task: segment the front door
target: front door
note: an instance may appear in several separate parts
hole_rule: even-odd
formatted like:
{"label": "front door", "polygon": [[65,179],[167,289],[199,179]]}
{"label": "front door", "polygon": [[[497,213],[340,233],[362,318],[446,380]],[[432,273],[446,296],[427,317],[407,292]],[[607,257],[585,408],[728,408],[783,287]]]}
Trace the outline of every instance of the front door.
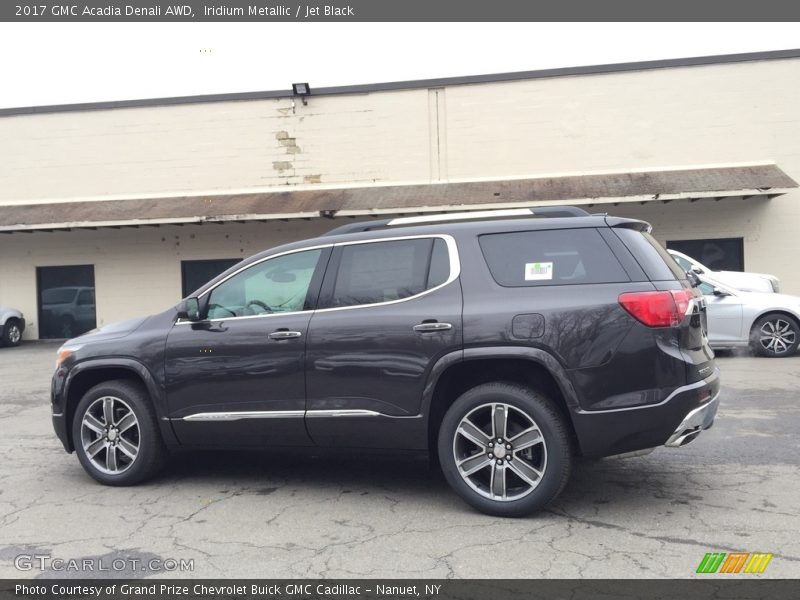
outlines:
{"label": "front door", "polygon": [[741,298],[731,293],[727,295],[714,295],[715,286],[704,282],[698,286],[706,298],[707,310],[708,332],[709,341],[712,346],[741,342],[743,335],[743,310]]}
{"label": "front door", "polygon": [[207,318],[199,322],[177,322],[168,336],[165,369],[168,406],[176,434],[183,444],[240,446],[306,445],[311,443],[304,427],[305,395],[304,362],[308,327],[328,253],[326,248],[286,254],[255,263],[232,275],[201,296],[201,305]]}
{"label": "front door", "polygon": [[443,355],[462,348],[461,295],[458,258],[455,241],[448,236],[397,239],[336,245],[323,283],[319,307],[312,317],[309,329],[307,360],[307,428],[315,443],[323,446],[426,448],[427,434],[421,412],[421,399],[432,365]]}

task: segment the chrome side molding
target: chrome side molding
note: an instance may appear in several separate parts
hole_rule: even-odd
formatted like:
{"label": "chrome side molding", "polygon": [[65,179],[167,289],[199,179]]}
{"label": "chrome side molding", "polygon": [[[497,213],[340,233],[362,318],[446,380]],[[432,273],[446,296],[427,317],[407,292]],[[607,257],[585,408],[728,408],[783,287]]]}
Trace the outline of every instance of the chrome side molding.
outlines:
{"label": "chrome side molding", "polygon": [[325,410],[299,410],[257,411],[213,412],[196,413],[182,417],[183,421],[199,421],[203,422],[214,421],[233,421],[245,419],[299,418],[306,417],[367,417],[386,416],[376,411],[361,409],[327,409]]}

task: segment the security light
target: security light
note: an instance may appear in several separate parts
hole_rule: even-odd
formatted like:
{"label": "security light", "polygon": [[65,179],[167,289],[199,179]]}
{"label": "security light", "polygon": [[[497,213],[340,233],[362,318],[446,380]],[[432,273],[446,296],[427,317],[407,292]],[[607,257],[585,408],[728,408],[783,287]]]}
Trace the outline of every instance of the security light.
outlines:
{"label": "security light", "polygon": [[310,95],[311,91],[308,83],[293,83],[292,86],[293,94],[296,96],[300,96],[302,97]]}

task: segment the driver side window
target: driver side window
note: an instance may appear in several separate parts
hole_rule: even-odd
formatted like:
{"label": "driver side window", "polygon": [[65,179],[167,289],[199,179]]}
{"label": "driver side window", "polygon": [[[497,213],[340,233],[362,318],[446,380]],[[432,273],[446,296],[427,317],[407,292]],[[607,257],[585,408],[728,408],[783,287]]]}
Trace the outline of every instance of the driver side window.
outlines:
{"label": "driver side window", "polygon": [[208,318],[213,319],[303,311],[312,277],[322,251],[318,250],[310,250],[286,255],[266,260],[244,270],[211,290],[208,307]]}
{"label": "driver side window", "polygon": [[702,282],[697,286],[704,295],[708,296],[712,296],[714,295],[713,291],[714,287],[708,283]]}

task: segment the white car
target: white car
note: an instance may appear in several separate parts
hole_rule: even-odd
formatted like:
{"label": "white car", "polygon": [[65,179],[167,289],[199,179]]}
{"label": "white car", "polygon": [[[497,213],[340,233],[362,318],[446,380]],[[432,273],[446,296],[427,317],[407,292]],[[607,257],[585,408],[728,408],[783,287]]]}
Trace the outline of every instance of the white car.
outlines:
{"label": "white car", "polygon": [[0,346],[15,346],[20,343],[25,327],[25,322],[24,315],[20,311],[7,306],[0,305]]}
{"label": "white car", "polygon": [[700,276],[700,283],[697,287],[702,291],[706,299],[709,343],[714,349],[729,349],[748,346],[758,355],[770,357],[785,357],[795,354],[800,340],[800,297],[776,293],[748,292],[734,289],[705,276]]}
{"label": "white car", "polygon": [[691,271],[701,276],[706,275],[723,284],[738,290],[754,292],[779,293],[780,289],[780,282],[778,278],[772,275],[756,273],[732,271],[714,271],[692,258],[680,252],[673,250],[667,250],[668,252],[684,271]]}

